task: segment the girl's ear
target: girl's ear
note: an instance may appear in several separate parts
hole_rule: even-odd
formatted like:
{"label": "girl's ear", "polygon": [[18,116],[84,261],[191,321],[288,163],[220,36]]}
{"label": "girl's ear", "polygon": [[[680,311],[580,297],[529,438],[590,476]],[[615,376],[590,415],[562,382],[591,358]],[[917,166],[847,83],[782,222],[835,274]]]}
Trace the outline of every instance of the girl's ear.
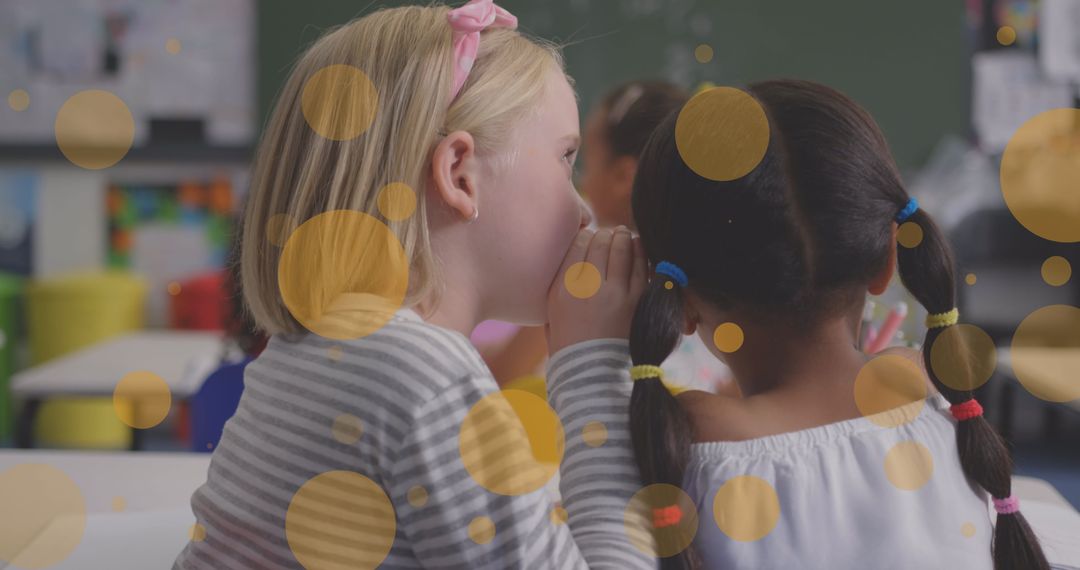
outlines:
{"label": "girl's ear", "polygon": [[897,237],[898,225],[894,222],[892,225],[890,247],[888,256],[888,260],[884,268],[876,275],[872,278],[867,287],[868,292],[873,295],[880,295],[884,293],[888,286],[896,269],[897,257]]}
{"label": "girl's ear", "polygon": [[431,162],[432,187],[440,200],[467,220],[475,219],[478,208],[478,180],[479,166],[473,137],[470,133],[463,131],[456,131],[447,135],[434,149]]}
{"label": "girl's ear", "polygon": [[682,335],[690,335],[695,334],[700,322],[700,313],[697,307],[697,297],[688,291],[684,291],[683,299],[684,299],[682,331]]}

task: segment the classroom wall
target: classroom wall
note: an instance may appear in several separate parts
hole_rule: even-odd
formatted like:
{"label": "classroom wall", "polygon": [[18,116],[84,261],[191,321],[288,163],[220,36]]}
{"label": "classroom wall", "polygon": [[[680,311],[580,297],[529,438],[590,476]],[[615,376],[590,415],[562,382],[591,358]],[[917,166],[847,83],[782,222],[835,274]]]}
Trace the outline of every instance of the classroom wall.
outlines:
{"label": "classroom wall", "polygon": [[[963,2],[932,0],[897,2],[850,0],[803,2],[788,0],[506,0],[499,3],[519,16],[523,30],[567,44],[565,50],[570,73],[575,77],[584,112],[611,86],[633,78],[660,77],[693,86],[704,80],[737,85],[770,77],[787,76],[821,81],[846,92],[867,107],[882,126],[902,167],[910,169],[920,166],[945,134],[966,136],[969,131],[969,52]],[[326,29],[380,7],[410,3],[388,0],[367,5],[347,0],[323,0],[303,3],[284,0],[266,0],[258,3],[257,32],[259,117],[264,117],[298,53]],[[702,42],[714,47],[714,60],[703,65],[694,59],[694,48]]]}

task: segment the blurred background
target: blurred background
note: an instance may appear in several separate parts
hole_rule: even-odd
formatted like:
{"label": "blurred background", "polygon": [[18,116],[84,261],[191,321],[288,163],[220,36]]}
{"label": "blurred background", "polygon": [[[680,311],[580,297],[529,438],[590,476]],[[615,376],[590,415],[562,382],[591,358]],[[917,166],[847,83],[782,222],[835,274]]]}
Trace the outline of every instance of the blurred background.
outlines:
{"label": "blurred background", "polygon": [[[241,0],[0,0],[0,260],[0,448],[0,473],[31,458],[61,468],[82,487],[89,509],[112,513],[150,512],[186,503],[241,393],[243,368],[265,342],[243,320],[227,270],[236,218],[242,207],[252,152],[267,114],[296,57],[327,29],[392,2]],[[1040,497],[1080,508],[1080,324],[1077,281],[1070,280],[1080,238],[1080,155],[1080,0],[910,0],[903,2],[752,0],[504,0],[525,31],[562,44],[584,116],[610,88],[630,80],[664,79],[691,90],[710,84],[737,85],[776,76],[811,79],[833,86],[859,101],[881,123],[911,191],[948,231],[957,249],[961,321],[978,327],[993,341],[994,374],[980,392],[989,416],[1013,445],[1019,475],[1034,477]],[[884,323],[902,302],[910,307],[887,343],[918,346],[924,314],[897,283],[868,310],[866,323]],[[105,459],[117,462],[133,480],[153,479],[164,491],[89,491]],[[479,344],[508,342],[497,329],[475,338]],[[1033,185],[1051,190],[1032,199],[1024,190]],[[85,456],[79,450],[114,450],[113,454]],[[1005,172],[1011,152],[1020,166]]]}

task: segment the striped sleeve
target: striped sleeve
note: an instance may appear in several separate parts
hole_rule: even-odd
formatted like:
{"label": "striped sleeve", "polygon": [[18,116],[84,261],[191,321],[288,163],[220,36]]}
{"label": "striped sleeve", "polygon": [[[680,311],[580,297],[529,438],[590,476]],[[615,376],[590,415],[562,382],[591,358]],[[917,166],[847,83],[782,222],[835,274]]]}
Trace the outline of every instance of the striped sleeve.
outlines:
{"label": "striped sleeve", "polygon": [[[655,569],[656,560],[636,550],[626,538],[622,516],[632,495],[640,486],[629,445],[628,424],[629,383],[626,341],[600,340],[570,346],[553,357],[549,367],[549,398],[562,422],[567,439],[560,483],[569,523],[551,515],[556,506],[542,485],[551,473],[538,472],[524,428],[505,399],[490,397],[497,389],[489,374],[479,378],[469,376],[448,386],[414,411],[404,438],[392,462],[388,490],[397,512],[399,528],[424,568]],[[609,440],[596,448],[583,443],[580,429],[591,420],[605,423]]]}

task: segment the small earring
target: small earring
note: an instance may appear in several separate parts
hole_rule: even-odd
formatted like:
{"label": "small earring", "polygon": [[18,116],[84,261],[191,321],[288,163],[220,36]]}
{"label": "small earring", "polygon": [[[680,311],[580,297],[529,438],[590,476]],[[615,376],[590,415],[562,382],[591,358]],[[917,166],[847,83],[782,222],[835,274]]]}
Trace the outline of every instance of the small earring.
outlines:
{"label": "small earring", "polygon": [[468,219],[467,223],[471,224],[477,220],[479,215],[478,208],[479,207],[474,206],[474,210],[472,216]]}

